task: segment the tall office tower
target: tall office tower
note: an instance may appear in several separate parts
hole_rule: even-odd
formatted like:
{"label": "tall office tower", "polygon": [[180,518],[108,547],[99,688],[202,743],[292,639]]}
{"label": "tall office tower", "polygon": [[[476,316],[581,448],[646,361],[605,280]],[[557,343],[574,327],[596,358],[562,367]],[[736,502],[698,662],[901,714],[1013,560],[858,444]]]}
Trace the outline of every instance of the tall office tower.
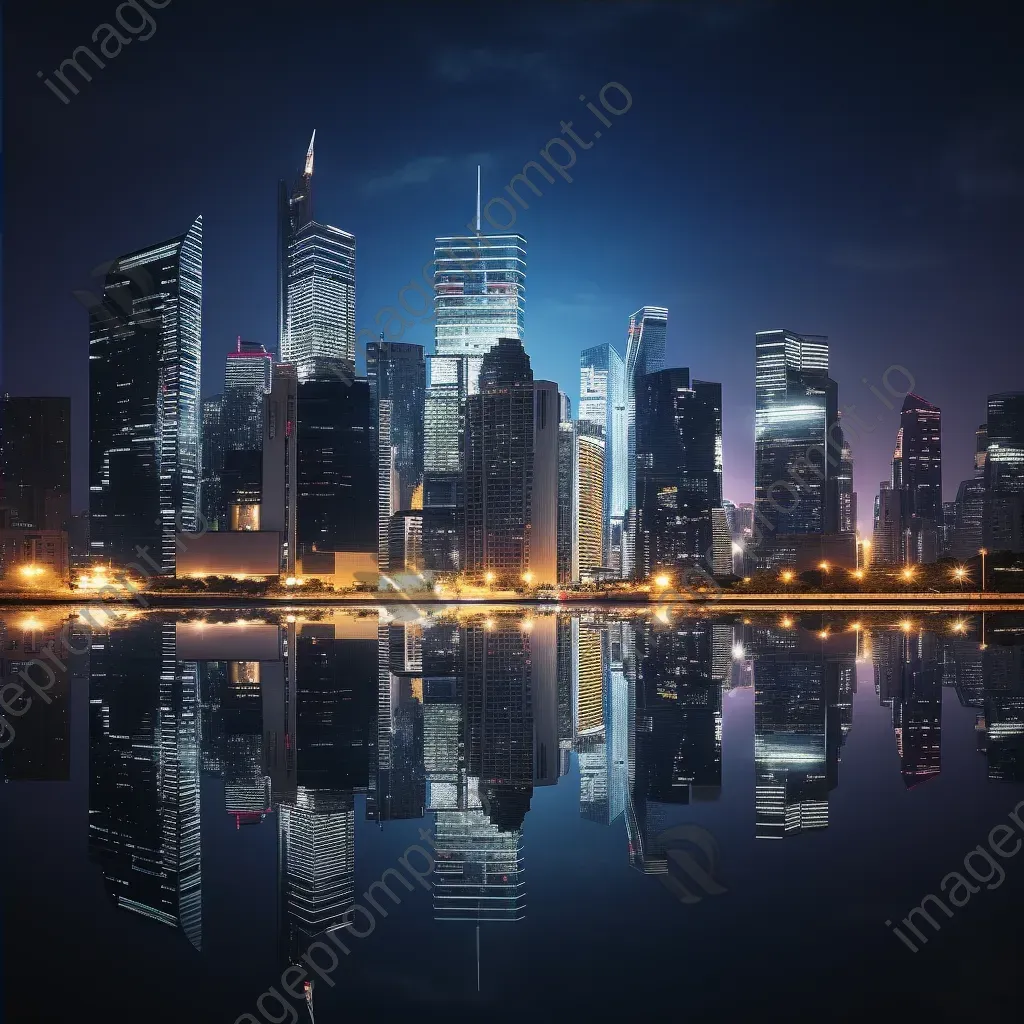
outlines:
{"label": "tall office tower", "polygon": [[576,426],[574,442],[574,459],[572,504],[571,575],[572,582],[591,581],[600,576],[605,565],[604,550],[606,519],[604,512],[605,478],[607,448],[605,431],[601,426],[581,419]]}
{"label": "tall office tower", "polygon": [[[645,306],[631,315],[628,330],[624,371],[625,380],[627,455],[626,488],[626,509],[636,509],[637,461],[637,432],[636,411],[639,390],[644,376],[661,370],[664,366],[666,345],[668,312],[666,308]],[[621,567],[621,574],[624,578],[636,575],[633,565],[633,551],[627,549],[635,545],[635,532],[628,533],[623,545]]]}
{"label": "tall office tower", "polygon": [[370,432],[370,389],[366,379],[300,380],[297,387],[297,448],[298,476],[297,513],[297,543],[300,554],[310,551],[376,552],[378,548],[377,471]]}
{"label": "tall office tower", "polygon": [[576,483],[576,423],[569,419],[560,419],[558,445],[558,511],[557,534],[557,575],[559,585],[567,585],[573,580]]}
{"label": "tall office tower", "polygon": [[264,404],[272,385],[273,357],[261,344],[244,341],[239,336],[234,350],[227,354],[221,418],[224,449],[224,463],[221,478],[221,488],[228,527],[232,530],[260,530],[259,516],[262,488],[262,446],[264,431]]}
{"label": "tall office tower", "polygon": [[533,585],[555,585],[557,581],[557,550],[559,455],[559,395],[557,383],[549,381],[534,381],[532,482],[529,524],[529,570]]}
{"label": "tall office tower", "polygon": [[225,444],[223,429],[223,394],[202,399],[201,414],[201,469],[200,496],[201,514],[208,529],[218,529],[224,514],[222,506],[222,478],[224,466]]}
{"label": "tall office tower", "polygon": [[1024,551],[1024,392],[1005,392],[989,395],[987,406],[987,451],[985,465],[986,501],[983,531],[983,539],[985,547],[996,550]]}
{"label": "tall office tower", "polygon": [[903,561],[919,563],[936,561],[941,553],[942,509],[941,482],[941,410],[915,394],[907,394],[901,412],[901,420],[892,466],[892,487],[900,496],[900,530]]}
{"label": "tall office tower", "polygon": [[260,822],[272,809],[271,782],[263,767],[268,761],[264,747],[263,701],[261,691],[261,665],[259,661],[229,661],[220,697],[220,712],[223,742],[222,747],[225,810],[235,818],[236,827]]}
{"label": "tall office tower", "polygon": [[4,394],[0,425],[0,477],[5,501],[11,511],[11,527],[27,529],[69,531],[71,518],[70,473],[70,399],[59,397],[13,397]]}
{"label": "tall office tower", "polygon": [[628,495],[628,446],[626,408],[625,364],[619,352],[609,343],[582,350],[581,359],[580,398],[579,419],[603,427],[606,440],[604,494],[604,513],[606,522],[605,565],[616,574],[621,571],[621,536]]}
{"label": "tall office tower", "polygon": [[767,569],[779,562],[772,552],[778,537],[788,534],[832,534],[838,530],[838,466],[841,455],[841,439],[837,437],[838,407],[838,385],[828,377],[828,342],[824,336],[805,336],[781,329],[756,334],[755,425],[755,508],[761,529],[758,564]]}
{"label": "tall office tower", "polygon": [[572,403],[570,397],[563,392],[559,391],[558,396],[558,418],[560,423],[567,421],[572,419]]}
{"label": "tall office tower", "polygon": [[728,517],[724,508],[719,507],[710,509],[712,541],[711,566],[712,571],[715,576],[727,576],[733,574],[733,556],[731,532],[729,526]]}
{"label": "tall office tower", "polygon": [[137,561],[143,547],[165,575],[175,573],[177,533],[196,532],[199,507],[201,402],[200,395],[202,279],[202,219],[200,215],[185,233],[162,244],[118,258],[108,272],[102,298],[90,311],[90,548],[92,553],[122,564]]}
{"label": "tall office tower", "polygon": [[313,220],[312,185],[315,130],[307,152],[303,171],[290,192],[285,181],[278,182],[278,316],[280,361],[296,365],[300,383],[313,379],[336,377],[351,381],[355,365],[355,284],[356,240],[353,234]]}
{"label": "tall office tower", "polygon": [[975,677],[981,680],[980,694],[983,711],[984,733],[979,736],[979,749],[983,749],[988,763],[988,777],[990,781],[1024,782],[1024,648],[1018,642],[1012,646],[999,644],[987,646],[981,656],[980,671],[976,671]]}
{"label": "tall office tower", "polygon": [[200,707],[197,662],[178,661],[175,623],[142,622],[129,630],[93,631],[90,658],[89,711],[89,795],[88,840],[90,858],[101,867],[107,892],[117,906],[180,931],[197,950],[202,946],[201,825],[200,804]]}
{"label": "tall office tower", "polygon": [[394,466],[398,481],[398,503],[393,511],[414,509],[414,499],[423,482],[424,454],[424,402],[426,386],[426,367],[422,345],[386,342],[382,335],[381,340],[367,345],[367,375],[371,398],[370,428],[376,430],[379,402],[386,400],[390,402],[390,444],[394,451]]}
{"label": "tall office tower", "polygon": [[431,368],[431,384],[450,384],[456,377],[455,363],[464,362],[464,395],[477,393],[483,357],[503,338],[524,339],[526,240],[516,234],[478,235],[471,237],[440,237],[435,240],[434,263],[435,361]]}
{"label": "tall office tower", "polygon": [[[479,392],[467,398],[464,452],[465,540],[466,571],[480,573],[489,570],[515,585],[530,567],[534,447],[534,381],[529,359],[519,339],[504,338],[482,359]],[[551,427],[557,438],[557,423]]]}
{"label": "tall office tower", "polygon": [[893,487],[891,481],[881,481],[875,507],[872,561],[887,565],[902,564],[904,550],[902,529],[901,492]]}
{"label": "tall office tower", "polygon": [[755,809],[757,838],[781,839],[792,833],[828,827],[828,791],[827,696],[829,667],[821,642],[815,635],[758,626],[753,635],[755,702]]}
{"label": "tall office tower", "polygon": [[844,440],[841,451],[837,482],[839,507],[838,512],[838,526],[839,532],[857,532],[857,500],[853,476],[854,464],[852,452],[848,442]]}
{"label": "tall office tower", "polygon": [[299,786],[294,801],[282,802],[278,808],[278,864],[282,930],[282,958],[296,963],[313,940],[335,926],[341,925],[354,901],[355,858],[354,853],[355,814],[351,792],[320,791]]}
{"label": "tall office tower", "polygon": [[263,530],[279,532],[281,539],[280,572],[286,576],[295,574],[297,539],[298,455],[297,443],[298,385],[296,369],[290,364],[276,364],[273,369],[270,391],[265,400],[262,445],[262,498],[260,508],[260,525]]}
{"label": "tall office tower", "polygon": [[396,448],[391,444],[392,430],[392,400],[384,399],[376,403],[376,421],[373,427],[373,442],[376,457],[377,481],[378,568],[381,573],[388,573],[390,566],[390,543],[392,515],[399,510],[398,478],[396,467]]}
{"label": "tall office tower", "polygon": [[722,439],[721,384],[690,380],[687,368],[673,368],[646,375],[636,395],[637,474],[635,499],[637,515],[634,578],[643,579],[662,569],[714,571],[714,553],[712,511],[722,507]]}

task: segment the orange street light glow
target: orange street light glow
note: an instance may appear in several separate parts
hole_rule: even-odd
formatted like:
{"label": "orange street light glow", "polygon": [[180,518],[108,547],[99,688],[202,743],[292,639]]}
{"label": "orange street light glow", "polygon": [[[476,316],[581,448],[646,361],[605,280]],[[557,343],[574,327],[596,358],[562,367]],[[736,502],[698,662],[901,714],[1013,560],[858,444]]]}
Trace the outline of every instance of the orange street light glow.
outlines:
{"label": "orange street light glow", "polygon": [[819,569],[826,573],[830,571],[830,565],[828,561],[823,561],[819,563]]}
{"label": "orange street light glow", "polygon": [[912,622],[908,620],[902,620],[900,624],[900,628],[904,633],[908,633],[912,630],[913,626]]}
{"label": "orange street light glow", "polygon": [[863,580],[865,576],[864,570],[859,569],[851,571],[854,578],[858,580]]}
{"label": "orange street light glow", "polygon": [[781,622],[782,628],[790,628],[793,624],[793,620],[788,616],[782,618]]}
{"label": "orange street light glow", "polygon": [[909,580],[914,579],[915,571],[912,567],[908,566],[902,570],[902,575],[905,580]]}
{"label": "orange street light glow", "polygon": [[485,574],[485,579],[486,583],[490,584],[494,582],[495,578],[495,573],[492,571],[487,571]]}
{"label": "orange street light glow", "polygon": [[792,570],[784,570],[781,574],[781,580],[786,583],[790,582],[794,579],[795,575]]}
{"label": "orange street light glow", "polygon": [[664,589],[670,585],[670,579],[667,575],[661,574],[656,577],[654,582],[659,588]]}

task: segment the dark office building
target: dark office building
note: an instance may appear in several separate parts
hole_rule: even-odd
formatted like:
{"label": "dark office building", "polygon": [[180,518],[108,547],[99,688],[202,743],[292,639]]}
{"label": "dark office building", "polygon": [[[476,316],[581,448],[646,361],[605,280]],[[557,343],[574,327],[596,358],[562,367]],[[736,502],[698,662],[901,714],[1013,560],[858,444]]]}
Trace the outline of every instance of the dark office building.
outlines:
{"label": "dark office building", "polygon": [[466,570],[472,572],[490,571],[517,581],[529,565],[534,443],[534,383],[529,359],[520,340],[504,338],[482,358],[479,393],[468,397],[466,404],[465,453],[464,461]]}
{"label": "dark office building", "polygon": [[941,554],[944,522],[941,486],[941,410],[916,394],[908,394],[904,402],[892,465],[892,490],[898,497],[900,514],[898,548],[895,560],[918,563],[935,561]]}
{"label": "dark office building", "polygon": [[201,512],[209,529],[218,528],[224,518],[222,481],[225,451],[223,425],[223,394],[202,399],[202,423]]}
{"label": "dark office building", "polygon": [[90,393],[89,467],[91,552],[120,564],[136,563],[142,546],[165,574],[174,574],[176,562],[176,533],[197,531],[199,513],[201,410],[200,387],[202,281],[202,217],[197,218],[184,235],[117,259],[107,274],[102,297],[90,309],[89,383]]}
{"label": "dark office building", "polygon": [[15,528],[68,531],[70,527],[70,399],[65,397],[14,397],[4,395],[0,425],[0,476],[4,501],[10,511],[10,527]]}
{"label": "dark office building", "polygon": [[634,577],[642,580],[658,570],[699,566],[708,571],[712,569],[713,532],[711,511],[722,507],[722,426],[721,384],[690,380],[688,368],[671,368],[644,376],[636,392],[637,456],[636,502],[637,512]]}
{"label": "dark office building", "polygon": [[423,483],[424,401],[426,386],[426,370],[423,347],[418,345],[380,340],[367,345],[367,379],[369,384],[371,409],[370,422],[376,446],[379,401],[391,401],[390,430],[390,443],[394,451],[394,470],[398,478],[399,505],[392,512],[413,508],[413,494]]}
{"label": "dark office building", "polygon": [[350,381],[335,379],[301,381],[298,385],[298,468],[297,541],[300,550],[377,552],[377,481],[370,428],[370,387],[365,379]]}

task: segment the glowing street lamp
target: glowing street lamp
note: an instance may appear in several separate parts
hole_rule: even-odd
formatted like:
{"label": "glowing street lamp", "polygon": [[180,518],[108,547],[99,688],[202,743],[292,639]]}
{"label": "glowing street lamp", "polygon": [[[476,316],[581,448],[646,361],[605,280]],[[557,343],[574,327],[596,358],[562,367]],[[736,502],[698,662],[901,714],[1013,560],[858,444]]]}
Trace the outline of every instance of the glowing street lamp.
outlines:
{"label": "glowing street lamp", "polygon": [[793,581],[795,577],[795,573],[791,570],[786,570],[782,571],[780,579],[785,583],[789,583]]}
{"label": "glowing street lamp", "polygon": [[865,573],[863,569],[856,569],[852,571],[852,575],[856,580],[861,581],[865,578]]}
{"label": "glowing street lamp", "polygon": [[522,574],[522,579],[528,586],[532,583],[534,576],[532,572],[528,571]]}
{"label": "glowing street lamp", "polygon": [[818,634],[819,638],[823,640],[828,638],[829,634],[828,630],[822,629]]}
{"label": "glowing street lamp", "polygon": [[827,573],[830,571],[831,567],[829,561],[821,561],[818,567],[822,572]]}
{"label": "glowing street lamp", "polygon": [[901,621],[900,628],[905,634],[910,632],[913,628],[913,623],[906,619]]}
{"label": "glowing street lamp", "polygon": [[958,619],[952,623],[951,628],[954,633],[965,633],[968,625],[964,619]]}
{"label": "glowing street lamp", "polygon": [[978,550],[981,557],[981,591],[985,592],[985,583],[986,579],[985,574],[985,558],[988,552],[986,548],[982,548]]}
{"label": "glowing street lamp", "polygon": [[492,571],[487,571],[485,574],[485,581],[488,585],[492,584],[495,580],[495,573]]}
{"label": "glowing street lamp", "polygon": [[901,572],[902,578],[906,581],[910,581],[914,579],[916,573],[912,566],[905,566]]}
{"label": "glowing street lamp", "polygon": [[791,628],[793,625],[793,619],[787,616],[782,618],[780,625],[784,628]]}
{"label": "glowing street lamp", "polygon": [[661,574],[656,577],[654,581],[657,587],[662,590],[666,589],[670,585],[671,581],[667,575]]}

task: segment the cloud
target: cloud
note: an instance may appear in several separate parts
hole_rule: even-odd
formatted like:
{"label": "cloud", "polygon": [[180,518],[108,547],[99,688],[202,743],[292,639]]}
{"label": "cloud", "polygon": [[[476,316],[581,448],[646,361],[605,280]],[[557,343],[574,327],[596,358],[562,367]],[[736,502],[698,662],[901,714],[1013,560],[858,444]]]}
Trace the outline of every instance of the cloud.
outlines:
{"label": "cloud", "polygon": [[478,165],[485,167],[491,165],[492,159],[490,153],[475,153],[457,157],[447,156],[428,156],[415,158],[390,173],[371,178],[363,184],[362,190],[365,195],[373,195],[396,190],[411,186],[423,185],[448,175],[465,175]]}
{"label": "cloud", "polygon": [[830,261],[833,265],[845,269],[868,273],[900,274],[917,272],[937,267],[947,262],[947,253],[936,247],[921,245],[870,245],[847,245],[837,249],[831,254]]}

